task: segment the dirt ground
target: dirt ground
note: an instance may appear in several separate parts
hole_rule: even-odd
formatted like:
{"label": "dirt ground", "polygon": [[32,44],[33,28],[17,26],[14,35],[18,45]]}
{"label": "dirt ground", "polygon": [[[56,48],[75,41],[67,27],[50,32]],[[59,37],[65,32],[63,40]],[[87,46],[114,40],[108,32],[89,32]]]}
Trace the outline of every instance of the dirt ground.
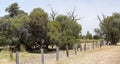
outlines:
{"label": "dirt ground", "polygon": [[94,49],[96,50],[91,50],[86,52],[82,52],[82,53],[72,57],[63,59],[55,63],[56,64],[120,64],[120,46],[119,45],[117,46],[107,46],[100,48]]}

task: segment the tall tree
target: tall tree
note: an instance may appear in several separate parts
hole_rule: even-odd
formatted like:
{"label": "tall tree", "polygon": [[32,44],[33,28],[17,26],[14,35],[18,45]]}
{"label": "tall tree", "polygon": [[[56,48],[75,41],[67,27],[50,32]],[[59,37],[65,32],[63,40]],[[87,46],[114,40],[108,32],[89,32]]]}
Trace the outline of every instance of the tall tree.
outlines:
{"label": "tall tree", "polygon": [[[49,42],[48,41],[49,39],[47,35],[47,28],[48,18],[48,14],[45,12],[43,12],[45,11],[40,8],[35,8],[30,14],[30,24],[29,22],[30,28],[30,32],[32,36],[31,38],[33,38],[30,40],[33,40],[33,45],[38,45],[38,47],[41,47],[41,45],[46,45],[46,48],[48,46]],[[41,43],[41,41],[43,41],[44,39],[44,43]]]}

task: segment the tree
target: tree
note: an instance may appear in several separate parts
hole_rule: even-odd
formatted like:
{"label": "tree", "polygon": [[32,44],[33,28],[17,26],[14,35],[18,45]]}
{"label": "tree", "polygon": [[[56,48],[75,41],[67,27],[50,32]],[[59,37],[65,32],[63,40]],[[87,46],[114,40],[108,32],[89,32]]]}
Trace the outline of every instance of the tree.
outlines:
{"label": "tree", "polygon": [[86,39],[92,39],[92,34],[88,31],[87,30]]}
{"label": "tree", "polygon": [[120,38],[120,32],[119,34],[120,30],[120,13],[113,13],[113,15],[112,16],[108,16],[103,19],[101,23],[100,21],[100,28],[102,36],[105,40],[110,41],[112,45],[116,45]]}
{"label": "tree", "polygon": [[[46,48],[48,48],[49,42],[49,37],[47,35],[47,28],[48,18],[48,14],[45,12],[43,12],[45,11],[40,8],[36,8],[31,12],[29,18],[30,16],[30,22],[29,22],[31,37],[31,41],[34,46],[35,47],[41,48],[40,47],[42,46],[40,45],[45,45]],[[43,43],[41,43],[42,40],[46,41]],[[37,46],[36,47],[36,45],[37,45]]]}
{"label": "tree", "polygon": [[16,51],[17,50],[22,51],[28,49],[28,45],[29,45],[27,42],[29,34],[28,32],[29,30],[29,26],[28,24],[30,20],[29,16],[24,11],[19,9],[19,7],[17,3],[12,3],[14,4],[8,5],[10,6],[6,8],[5,11],[8,12],[8,15],[6,15],[0,18],[0,35],[1,37],[0,38],[2,47],[4,44],[4,46],[9,45],[9,48],[10,52]]}
{"label": "tree", "polygon": [[25,37],[24,40],[21,39],[24,37],[19,37],[24,35],[19,33],[24,30],[21,30],[18,28],[25,27],[28,22],[29,22],[29,17],[28,19],[27,12],[26,14],[23,10],[19,10],[18,4],[16,3],[14,3],[12,4],[7,8],[6,9],[5,11],[9,13],[8,15],[3,16],[0,20],[0,35],[3,37],[0,38],[3,44],[8,45],[9,45],[9,49],[11,53],[12,52],[16,50],[22,50],[20,49],[21,43],[24,44],[21,42],[25,40]]}

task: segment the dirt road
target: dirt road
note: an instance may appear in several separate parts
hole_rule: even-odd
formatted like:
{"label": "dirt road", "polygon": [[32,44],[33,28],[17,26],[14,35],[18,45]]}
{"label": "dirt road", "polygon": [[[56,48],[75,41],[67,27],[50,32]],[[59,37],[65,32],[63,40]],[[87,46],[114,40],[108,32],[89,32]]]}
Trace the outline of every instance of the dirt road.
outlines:
{"label": "dirt road", "polygon": [[98,48],[94,50],[91,50],[86,52],[82,52],[82,53],[75,56],[63,59],[62,59],[54,64],[120,64],[120,46],[105,46],[107,47]]}

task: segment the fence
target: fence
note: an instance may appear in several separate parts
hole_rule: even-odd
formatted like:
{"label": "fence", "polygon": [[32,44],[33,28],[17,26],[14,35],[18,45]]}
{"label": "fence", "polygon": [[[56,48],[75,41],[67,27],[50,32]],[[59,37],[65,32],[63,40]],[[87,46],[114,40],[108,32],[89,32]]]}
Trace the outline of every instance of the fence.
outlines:
{"label": "fence", "polygon": [[35,58],[33,56],[33,59],[22,61],[19,60],[19,54],[20,54],[17,50],[16,55],[16,64],[54,64],[51,62],[60,61],[58,60],[63,59],[67,57],[74,56],[78,54],[80,54],[80,52],[84,52],[88,50],[93,50],[91,49],[99,48],[105,45],[109,45],[108,44],[102,41],[103,42],[98,42],[86,43],[88,42],[84,43],[80,43],[79,46],[77,46],[75,45],[72,50],[71,49],[70,51],[68,46],[66,46],[66,50],[65,51],[61,51],[60,52],[59,47],[56,47],[56,52],[54,53],[44,54],[44,49],[41,48],[41,52],[40,56]]}

